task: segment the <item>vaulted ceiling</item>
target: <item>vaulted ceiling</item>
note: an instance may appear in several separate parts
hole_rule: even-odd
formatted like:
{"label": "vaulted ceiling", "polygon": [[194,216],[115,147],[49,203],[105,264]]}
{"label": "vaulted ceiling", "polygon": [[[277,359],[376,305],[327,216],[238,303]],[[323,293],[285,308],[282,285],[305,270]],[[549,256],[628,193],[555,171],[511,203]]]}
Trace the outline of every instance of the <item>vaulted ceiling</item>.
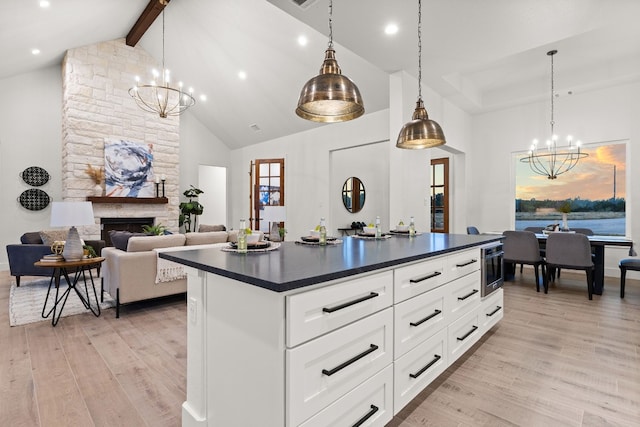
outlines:
{"label": "vaulted ceiling", "polygon": [[[550,64],[546,51],[557,48],[555,60],[556,89],[559,96],[640,80],[640,2],[630,0],[422,0],[423,83],[472,115],[550,97]],[[165,10],[166,62],[172,73],[208,97],[192,109],[194,115],[232,149],[321,126],[298,118],[294,112],[299,92],[306,81],[318,73],[328,41],[328,0],[308,0],[300,7],[295,0],[172,0]],[[39,7],[39,0],[3,0],[0,4],[0,79],[60,63],[65,49],[125,37],[147,5],[149,0],[51,0],[48,8]],[[363,96],[367,113],[388,108],[388,74],[402,69],[417,77],[417,0],[333,0],[333,33],[338,61],[344,74],[356,82]],[[162,60],[162,20],[157,18],[137,45]],[[392,21],[400,28],[394,36],[385,35],[384,27]],[[307,46],[299,46],[297,39],[304,34],[308,40]],[[33,47],[41,50],[40,55],[31,55]],[[244,80],[237,77],[240,71],[247,73]]]}

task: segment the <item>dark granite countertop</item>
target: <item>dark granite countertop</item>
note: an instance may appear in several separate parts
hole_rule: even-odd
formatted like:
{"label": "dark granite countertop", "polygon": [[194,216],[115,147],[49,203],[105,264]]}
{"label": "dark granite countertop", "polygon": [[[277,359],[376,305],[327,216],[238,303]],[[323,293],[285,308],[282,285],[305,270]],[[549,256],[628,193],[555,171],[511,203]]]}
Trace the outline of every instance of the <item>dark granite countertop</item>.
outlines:
{"label": "dark granite countertop", "polygon": [[277,250],[265,252],[242,254],[223,251],[219,248],[199,249],[160,253],[160,257],[205,271],[241,281],[277,292],[283,292],[315,284],[444,254],[499,240],[503,236],[425,233],[410,239],[405,236],[394,236],[388,239],[374,240],[344,237],[342,244],[322,246],[300,245],[293,242],[283,242]]}

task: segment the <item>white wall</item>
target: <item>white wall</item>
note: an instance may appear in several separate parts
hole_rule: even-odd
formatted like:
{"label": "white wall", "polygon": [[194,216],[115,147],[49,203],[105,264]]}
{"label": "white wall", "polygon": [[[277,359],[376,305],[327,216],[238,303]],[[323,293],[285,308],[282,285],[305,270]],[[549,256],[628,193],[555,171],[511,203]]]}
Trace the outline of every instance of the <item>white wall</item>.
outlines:
{"label": "white wall", "polygon": [[[468,182],[469,223],[478,226],[480,230],[502,230],[513,229],[515,224],[515,193],[513,153],[526,151],[533,137],[549,130],[549,103],[542,101],[535,103],[479,115],[473,118],[473,142],[470,152],[470,178]],[[640,234],[640,221],[633,221],[634,213],[640,212],[640,186],[634,184],[632,177],[637,176],[640,168],[640,120],[640,84],[630,84],[584,93],[579,93],[559,99],[556,120],[556,131],[560,133],[572,133],[586,144],[607,141],[628,139],[627,176],[627,236],[635,240]],[[606,248],[606,275],[619,276],[617,261],[628,253],[626,249]]]}
{"label": "white wall", "polygon": [[50,206],[40,211],[30,211],[22,207],[16,200],[24,190],[32,187],[26,184],[19,175],[28,166],[38,166],[47,170],[52,179],[40,188],[54,200],[61,200],[61,122],[62,80],[60,66],[53,66],[33,72],[0,80],[0,92],[4,95],[0,101],[0,179],[2,183],[0,187],[0,240],[0,270],[8,270],[8,266],[5,245],[12,243],[19,243],[20,236],[27,231],[37,231],[49,228]]}
{"label": "white wall", "polygon": [[[383,231],[389,230],[389,226],[397,223],[398,218],[388,218],[389,204],[389,194],[388,190],[389,174],[389,162],[386,154],[389,141],[383,141],[362,146],[336,150],[330,152],[330,199],[329,203],[330,209],[327,226],[335,232],[336,228],[350,227],[353,221],[359,221],[370,223],[375,221],[376,216],[380,216]],[[357,213],[351,213],[344,206],[342,199],[342,190],[345,180],[353,176],[359,178],[365,187],[365,202],[361,211]]]}
{"label": "white wall", "polygon": [[199,175],[197,187],[204,191],[199,197],[199,201],[204,207],[203,213],[198,219],[198,224],[207,224],[211,225],[220,224],[227,225],[227,168],[218,166],[199,165]]}

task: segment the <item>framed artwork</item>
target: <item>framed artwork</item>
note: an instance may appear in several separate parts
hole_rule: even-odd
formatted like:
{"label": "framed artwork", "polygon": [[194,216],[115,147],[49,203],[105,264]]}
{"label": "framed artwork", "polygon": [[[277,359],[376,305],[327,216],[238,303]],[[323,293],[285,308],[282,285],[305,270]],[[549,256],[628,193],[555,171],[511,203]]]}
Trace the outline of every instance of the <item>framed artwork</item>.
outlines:
{"label": "framed artwork", "polygon": [[153,144],[140,144],[124,140],[106,139],[104,148],[105,162],[105,194],[109,197],[155,197],[154,184],[152,180],[153,174]]}

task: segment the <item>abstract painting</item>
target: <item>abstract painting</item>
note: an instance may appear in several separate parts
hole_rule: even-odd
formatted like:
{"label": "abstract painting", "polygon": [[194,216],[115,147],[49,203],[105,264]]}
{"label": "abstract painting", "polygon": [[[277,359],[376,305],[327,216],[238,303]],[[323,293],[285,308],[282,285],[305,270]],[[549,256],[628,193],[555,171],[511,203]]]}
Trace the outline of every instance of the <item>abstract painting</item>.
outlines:
{"label": "abstract painting", "polygon": [[155,197],[154,184],[152,180],[153,174],[153,144],[139,144],[124,140],[106,139],[104,151],[105,155],[105,192],[107,197]]}

